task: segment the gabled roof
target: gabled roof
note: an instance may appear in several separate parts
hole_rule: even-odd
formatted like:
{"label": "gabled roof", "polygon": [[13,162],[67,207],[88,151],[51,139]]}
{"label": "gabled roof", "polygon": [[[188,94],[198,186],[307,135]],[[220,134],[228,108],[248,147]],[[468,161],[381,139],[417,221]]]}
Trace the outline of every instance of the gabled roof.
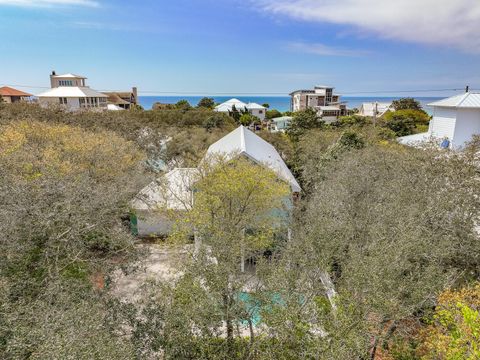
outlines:
{"label": "gabled roof", "polygon": [[53,78],[72,78],[87,79],[87,78],[83,76],[70,73],[66,73],[68,74],[56,75],[52,75]]}
{"label": "gabled roof", "polygon": [[240,155],[244,155],[259,164],[263,164],[273,171],[282,179],[289,183],[293,192],[300,192],[301,188],[297,181],[281,157],[273,146],[243,126],[242,125],[209,147],[206,157],[218,155],[224,155],[227,159]]}
{"label": "gabled roof", "polygon": [[234,105],[237,110],[242,110],[246,109],[251,110],[255,109],[258,110],[262,110],[266,109],[265,107],[256,103],[252,102],[251,102],[247,104],[235,98],[233,98],[223,103],[218,105],[215,107],[215,111],[222,112],[224,112],[231,111]]}
{"label": "gabled roof", "polygon": [[280,116],[282,117],[277,117],[270,120],[274,122],[290,121],[294,118],[291,116]]}
{"label": "gabled roof", "polygon": [[199,170],[195,168],[176,168],[163,176],[157,180],[152,182],[141,191],[132,202],[132,206],[138,210],[156,210],[160,209],[179,210],[188,210],[192,205],[193,198],[192,187],[199,175]]}
{"label": "gabled roof", "polygon": [[3,96],[12,96],[29,97],[33,95],[7,86],[3,86],[5,87],[0,87],[0,95]]}
{"label": "gabled roof", "polygon": [[245,109],[247,106],[247,104],[235,98],[233,98],[221,104],[216,106],[215,109],[216,111],[223,112],[231,111],[234,105],[237,110]]}
{"label": "gabled roof", "polygon": [[265,107],[256,103],[251,102],[246,105],[246,108],[250,110],[262,110],[266,109]]}
{"label": "gabled roof", "polygon": [[[393,110],[392,103],[393,102],[378,102],[376,103],[377,107],[378,115],[382,116],[386,112],[390,110]],[[361,109],[363,113],[364,116],[374,116],[375,102],[371,102],[367,103],[364,103],[361,105]]]}
{"label": "gabled roof", "polygon": [[107,95],[96,91],[87,87],[56,87],[58,88],[53,88],[36,96],[40,98],[45,97],[74,97],[72,98],[92,97],[107,98]]}
{"label": "gabled roof", "polygon": [[480,93],[467,92],[463,94],[457,95],[428,104],[428,106],[450,107],[459,108],[480,108]]}
{"label": "gabled roof", "polygon": [[108,95],[106,96],[108,97],[107,101],[112,104],[121,105],[119,104],[126,105],[131,103],[121,98],[119,94],[114,92],[106,92],[102,94]]}

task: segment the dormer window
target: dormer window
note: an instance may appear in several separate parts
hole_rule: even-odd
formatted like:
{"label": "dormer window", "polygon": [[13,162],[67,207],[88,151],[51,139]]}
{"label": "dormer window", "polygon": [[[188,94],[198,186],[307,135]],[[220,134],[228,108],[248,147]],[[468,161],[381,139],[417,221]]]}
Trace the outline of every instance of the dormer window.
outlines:
{"label": "dormer window", "polygon": [[74,86],[74,85],[72,80],[59,80],[59,86]]}

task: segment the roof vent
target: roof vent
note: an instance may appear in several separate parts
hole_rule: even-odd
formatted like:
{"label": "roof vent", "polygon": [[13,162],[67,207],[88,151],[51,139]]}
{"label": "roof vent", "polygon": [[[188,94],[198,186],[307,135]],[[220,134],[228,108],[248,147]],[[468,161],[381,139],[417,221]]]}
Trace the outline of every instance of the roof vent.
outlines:
{"label": "roof vent", "polygon": [[52,71],[52,76],[55,76],[56,74],[55,70]]}

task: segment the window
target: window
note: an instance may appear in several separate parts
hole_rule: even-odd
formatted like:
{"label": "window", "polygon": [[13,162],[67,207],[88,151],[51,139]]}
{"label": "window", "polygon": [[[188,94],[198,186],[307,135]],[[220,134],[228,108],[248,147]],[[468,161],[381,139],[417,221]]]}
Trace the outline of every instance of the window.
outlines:
{"label": "window", "polygon": [[60,97],[59,100],[60,104],[65,105],[67,104],[67,98],[65,97]]}
{"label": "window", "polygon": [[59,80],[58,82],[59,86],[73,86],[73,81],[71,80]]}

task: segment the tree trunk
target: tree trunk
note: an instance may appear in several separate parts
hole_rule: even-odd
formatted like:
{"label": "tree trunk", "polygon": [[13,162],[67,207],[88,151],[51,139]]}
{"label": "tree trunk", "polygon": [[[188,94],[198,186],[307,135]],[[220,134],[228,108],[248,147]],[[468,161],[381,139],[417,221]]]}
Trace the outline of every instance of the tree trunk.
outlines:
{"label": "tree trunk", "polygon": [[332,308],[333,312],[336,313],[337,307],[335,303],[335,298],[337,294],[335,290],[334,285],[328,273],[326,272],[321,272],[320,275],[320,279],[326,291],[327,295],[328,298]]}
{"label": "tree trunk", "polygon": [[229,296],[226,294],[224,294],[223,297],[224,306],[224,310],[226,326],[227,334],[226,333],[227,341],[227,345],[228,353],[233,359],[234,355],[234,346],[233,342],[234,328],[233,323],[230,317],[229,311],[230,309],[230,305]]}

